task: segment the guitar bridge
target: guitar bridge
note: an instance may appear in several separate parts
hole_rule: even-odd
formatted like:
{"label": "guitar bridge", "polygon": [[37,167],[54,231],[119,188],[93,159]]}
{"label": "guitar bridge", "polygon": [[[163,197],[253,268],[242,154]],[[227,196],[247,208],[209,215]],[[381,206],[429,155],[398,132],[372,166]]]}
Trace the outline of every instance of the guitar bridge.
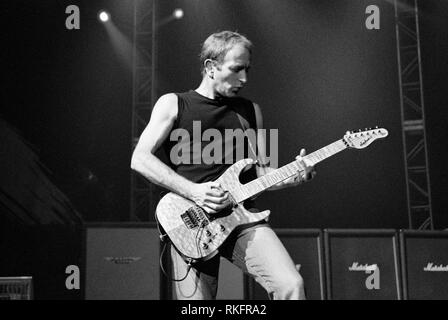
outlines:
{"label": "guitar bridge", "polygon": [[181,217],[185,224],[189,229],[193,229],[199,227],[199,226],[203,227],[207,225],[209,222],[207,218],[206,212],[199,206],[195,205],[197,206],[190,207],[185,213],[181,214]]}

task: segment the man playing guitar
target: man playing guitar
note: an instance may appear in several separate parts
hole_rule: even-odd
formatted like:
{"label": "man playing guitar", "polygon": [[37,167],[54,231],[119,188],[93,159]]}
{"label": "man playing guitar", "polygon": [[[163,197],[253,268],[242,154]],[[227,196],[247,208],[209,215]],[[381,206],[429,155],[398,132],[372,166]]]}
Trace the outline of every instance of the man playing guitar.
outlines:
{"label": "man playing guitar", "polygon": [[[229,192],[223,189],[219,181],[215,181],[231,166],[223,161],[219,161],[211,164],[203,159],[198,160],[207,144],[199,140],[199,150],[197,146],[198,141],[180,141],[190,147],[186,149],[189,157],[194,160],[186,163],[178,162],[165,165],[155,154],[160,147],[165,148],[168,153],[173,146],[169,138],[173,130],[181,128],[191,133],[195,122],[200,121],[202,130],[215,129],[222,133],[226,129],[245,129],[242,121],[255,130],[263,128],[262,109],[256,104],[237,95],[247,82],[250,63],[252,44],[245,36],[235,32],[223,31],[209,36],[203,44],[201,53],[202,81],[197,89],[181,93],[171,93],[161,96],[154,106],[150,120],[142,134],[132,156],[131,167],[152,182],[194,203],[211,218],[235,204]],[[263,286],[273,299],[305,299],[303,280],[283,245],[265,219],[257,222],[246,224],[236,227],[219,247],[214,255],[193,263],[172,246],[171,254],[175,278],[183,280],[175,282],[177,299],[216,299],[220,257],[224,257],[250,275]],[[306,161],[304,148],[296,159],[300,169],[296,171],[295,175],[274,185],[270,190],[293,186],[312,179],[315,174],[313,164]],[[244,173],[247,177],[258,178],[276,169],[266,164],[263,136],[257,135],[257,164]],[[258,212],[250,199],[244,206],[251,212]]]}

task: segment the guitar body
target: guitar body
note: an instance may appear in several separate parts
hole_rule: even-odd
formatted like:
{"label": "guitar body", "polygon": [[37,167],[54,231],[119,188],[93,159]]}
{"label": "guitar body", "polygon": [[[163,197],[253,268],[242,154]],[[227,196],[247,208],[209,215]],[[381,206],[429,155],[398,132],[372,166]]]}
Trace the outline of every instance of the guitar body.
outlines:
{"label": "guitar body", "polygon": [[237,226],[258,222],[269,216],[270,212],[269,210],[254,213],[249,211],[238,201],[245,198],[245,188],[239,181],[239,176],[245,167],[253,163],[253,159],[242,159],[230,167],[216,180],[221,186],[223,190],[228,191],[235,202],[234,207],[214,215],[210,216],[200,207],[192,201],[185,198],[174,193],[169,193],[164,196],[157,205],[156,214],[159,223],[168,235],[174,246],[185,256],[195,259],[207,260],[217,254],[217,250]]}

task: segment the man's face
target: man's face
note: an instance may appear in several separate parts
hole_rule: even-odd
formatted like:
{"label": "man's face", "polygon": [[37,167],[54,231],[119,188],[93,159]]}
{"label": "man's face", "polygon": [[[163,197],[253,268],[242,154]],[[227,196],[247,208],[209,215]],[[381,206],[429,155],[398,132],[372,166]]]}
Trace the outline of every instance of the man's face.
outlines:
{"label": "man's face", "polygon": [[250,53],[243,45],[238,44],[228,51],[223,60],[222,64],[217,64],[214,68],[214,90],[220,95],[226,97],[235,97],[247,81],[247,75],[250,65]]}

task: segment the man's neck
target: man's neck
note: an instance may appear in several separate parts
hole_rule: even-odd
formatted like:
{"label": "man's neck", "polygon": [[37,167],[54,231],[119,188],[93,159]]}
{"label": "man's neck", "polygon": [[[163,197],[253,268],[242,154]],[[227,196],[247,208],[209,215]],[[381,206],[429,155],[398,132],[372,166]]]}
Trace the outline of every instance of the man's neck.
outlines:
{"label": "man's neck", "polygon": [[201,95],[206,97],[210,99],[215,99],[219,97],[219,96],[216,92],[213,87],[213,85],[208,79],[204,78],[197,89],[194,90]]}

